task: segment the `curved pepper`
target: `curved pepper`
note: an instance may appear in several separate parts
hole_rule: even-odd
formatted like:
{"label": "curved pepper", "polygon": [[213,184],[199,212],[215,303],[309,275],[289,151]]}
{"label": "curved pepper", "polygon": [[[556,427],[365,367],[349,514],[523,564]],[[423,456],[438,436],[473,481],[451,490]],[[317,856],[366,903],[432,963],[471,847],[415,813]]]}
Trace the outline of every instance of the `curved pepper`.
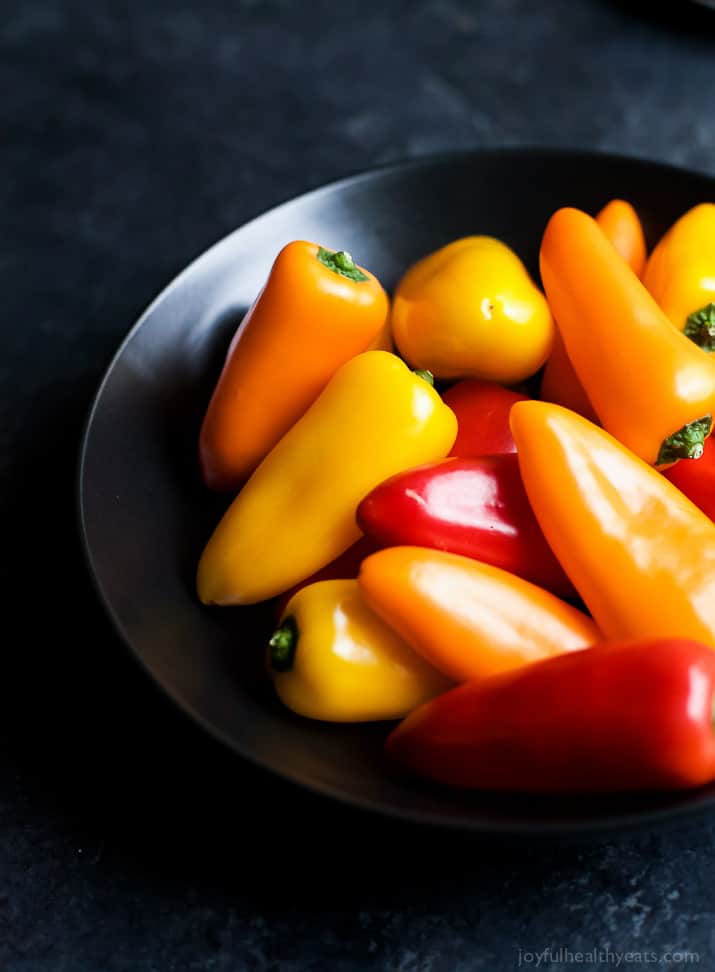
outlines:
{"label": "curved pepper", "polygon": [[704,513],[715,522],[715,442],[711,436],[706,440],[702,457],[697,460],[683,460],[664,471],[663,475],[697,506]]}
{"label": "curved pepper", "polygon": [[428,699],[450,687],[451,683],[414,652],[366,605],[355,580],[332,580],[316,583],[302,589],[290,600],[279,627],[271,638],[268,650],[268,669],[279,697],[293,711],[309,718],[335,722],[357,722],[400,718]]}
{"label": "curved pepper", "polygon": [[646,289],[606,239],[592,218],[579,210],[565,208],[555,212],[547,226],[541,248],[541,271],[544,285],[571,362],[604,427],[639,456],[654,465],[702,455],[703,442],[712,429],[712,418],[715,413],[715,360],[703,354],[672,326]]}
{"label": "curved pepper", "polygon": [[648,261],[643,278],[645,285],[673,324],[700,347],[709,352],[715,351],[715,204],[705,203],[692,208],[673,225],[655,247]]}
{"label": "curved pepper", "polygon": [[363,562],[358,581],[368,603],[415,650],[436,668],[455,681],[465,681],[505,671],[558,653],[580,649],[602,639],[591,618],[548,592],[503,570],[458,555],[416,547],[393,547],[375,553]]}
{"label": "curved pepper", "polygon": [[360,504],[357,511],[357,521],[362,530],[382,547],[406,545],[432,548],[462,555],[509,571],[565,597],[575,597],[574,589],[547,543],[530,507],[521,479],[516,455],[490,455],[472,459],[448,459],[397,474],[375,488]]}
{"label": "curved pepper", "polygon": [[229,348],[226,361],[212,396],[200,431],[199,452],[205,484],[216,490],[235,490],[246,480],[268,452],[309,407],[342,364],[374,343],[387,346],[389,332],[385,329],[390,303],[376,277],[354,263],[346,251],[331,252],[309,242],[295,241],[284,247],[276,258],[264,288],[244,318]]}
{"label": "curved pepper", "polygon": [[400,281],[394,296],[391,319],[394,340],[401,354],[416,368],[430,369],[440,380],[473,377],[511,384],[521,382],[541,367],[549,353],[554,329],[550,311],[543,295],[530,278],[522,262],[508,246],[492,237],[476,236],[457,240],[421,260],[409,269]]}
{"label": "curved pepper", "polygon": [[[540,397],[544,400],[568,407],[592,421],[599,422],[596,413],[571,363],[558,328],[558,321],[551,353],[545,367],[541,384]],[[623,259],[639,277],[643,271],[646,257],[646,247],[642,226],[636,212],[630,204],[623,200],[613,199],[596,215],[596,221],[602,231]]]}
{"label": "curved pepper", "polygon": [[468,379],[456,383],[444,393],[443,400],[455,413],[458,423],[458,433],[450,455],[463,458],[516,452],[509,425],[509,413],[513,404],[528,398],[497,383],[473,379]]}
{"label": "curved pepper", "polygon": [[619,199],[613,199],[602,208],[595,218],[598,225],[606,237],[610,241],[624,261],[628,264],[637,276],[641,276],[646,264],[646,244],[642,225],[638,216],[632,205],[626,201]]}
{"label": "curved pepper", "polygon": [[429,779],[457,787],[549,793],[650,790],[698,786],[715,778],[715,737],[711,720],[715,685],[715,654],[703,645],[682,639],[647,640],[603,643],[584,651],[543,661],[500,676],[463,685],[423,705],[396,728],[387,740],[387,753],[407,769]]}
{"label": "curved pepper", "polygon": [[572,365],[557,326],[557,331],[549,358],[543,372],[539,394],[541,400],[562,405],[598,424],[598,417]]}
{"label": "curved pepper", "polygon": [[572,412],[552,404],[532,401],[514,405],[511,420],[525,490],[546,538],[604,635],[609,638],[648,637],[688,637],[715,647],[715,525],[660,473],[641,460],[605,431]]}
{"label": "curved pepper", "polygon": [[298,583],[336,558],[361,536],[354,517],[358,502],[377,484],[402,469],[446,456],[458,431],[455,416],[426,381],[412,373],[396,356],[384,351],[367,351],[343,365],[308,411],[271,451],[226,512],[207,545],[199,564],[197,578],[198,597],[205,603],[247,604],[270,598]]}

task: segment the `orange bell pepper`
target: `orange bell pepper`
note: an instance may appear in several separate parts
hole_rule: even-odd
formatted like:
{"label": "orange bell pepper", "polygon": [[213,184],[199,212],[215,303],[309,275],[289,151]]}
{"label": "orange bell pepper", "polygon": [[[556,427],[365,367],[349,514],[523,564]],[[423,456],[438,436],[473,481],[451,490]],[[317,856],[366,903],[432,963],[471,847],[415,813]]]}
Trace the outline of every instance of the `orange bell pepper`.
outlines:
{"label": "orange bell pepper", "polygon": [[594,422],[598,422],[598,417],[571,363],[558,327],[558,322],[550,356],[543,372],[539,395],[541,400],[565,406]]}
{"label": "orange bell pepper", "polygon": [[[544,370],[540,395],[543,400],[563,405],[598,423],[595,411],[571,363],[559,331],[557,327],[551,353]],[[634,208],[626,201],[613,199],[596,215],[596,222],[624,260],[639,277],[643,273],[646,257],[646,246],[642,226]]]}
{"label": "orange bell pepper", "polygon": [[372,346],[386,349],[391,343],[387,322],[389,311],[388,297],[375,276],[355,264],[346,251],[331,252],[309,242],[293,241],[279,252],[264,288],[244,318],[229,348],[226,361],[212,396],[200,431],[199,450],[203,478],[209,487],[219,490],[235,490],[246,480],[271,449],[307,410],[342,364]]}
{"label": "orange bell pepper", "polygon": [[602,639],[594,622],[579,610],[533,584],[501,569],[458,555],[425,548],[404,546],[387,548],[363,560],[358,580],[367,602],[413,649],[449,678],[461,682],[494,674],[564,652],[581,649]]}
{"label": "orange bell pepper", "polygon": [[590,216],[576,209],[566,208],[557,211],[548,223],[541,246],[541,274],[548,298],[567,351],[568,356],[603,426],[645,461],[658,465],[701,456],[705,437],[711,432],[715,403],[715,363],[672,325],[632,270],[627,266]]}
{"label": "orange bell pepper", "polygon": [[601,229],[623,259],[638,277],[642,276],[646,261],[646,244],[642,225],[636,211],[630,203],[619,199],[613,199],[600,210],[595,219]]}
{"label": "orange bell pepper", "polygon": [[672,637],[694,639],[715,648],[715,524],[654,468],[641,460],[605,431],[567,409],[546,402],[518,402],[511,411],[511,427],[516,442],[522,478],[533,509],[546,538],[606,638]]}

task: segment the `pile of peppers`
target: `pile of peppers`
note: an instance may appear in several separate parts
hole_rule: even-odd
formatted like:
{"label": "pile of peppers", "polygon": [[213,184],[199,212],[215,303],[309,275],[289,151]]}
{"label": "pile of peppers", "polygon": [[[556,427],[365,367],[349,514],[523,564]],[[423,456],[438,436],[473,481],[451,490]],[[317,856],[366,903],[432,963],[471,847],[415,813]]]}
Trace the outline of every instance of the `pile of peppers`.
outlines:
{"label": "pile of peppers", "polygon": [[377,278],[345,252],[298,240],[284,247],[232,340],[198,438],[204,484],[232,496],[198,563],[197,592],[204,605],[235,606],[273,600],[276,628],[267,645],[266,667],[280,700],[299,717],[338,722],[401,720],[387,732],[385,754],[397,771],[453,787],[551,793],[696,787],[715,778],[715,444],[715,204],[701,204],[682,216],[649,253],[637,212],[624,200],[611,200],[595,217],[571,207],[555,211],[544,230],[540,252],[541,289],[506,243],[483,235],[458,239],[409,267],[389,298]]}

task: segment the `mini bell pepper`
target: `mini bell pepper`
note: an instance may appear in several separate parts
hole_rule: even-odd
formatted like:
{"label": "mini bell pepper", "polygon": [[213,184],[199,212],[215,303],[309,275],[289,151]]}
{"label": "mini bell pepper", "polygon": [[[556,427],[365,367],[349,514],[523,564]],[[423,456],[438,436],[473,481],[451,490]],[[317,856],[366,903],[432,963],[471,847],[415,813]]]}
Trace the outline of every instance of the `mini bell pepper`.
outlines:
{"label": "mini bell pepper", "polygon": [[625,200],[613,199],[602,208],[595,218],[598,225],[606,237],[612,244],[621,257],[631,268],[638,277],[642,276],[646,263],[646,242],[641,222],[633,206]]}
{"label": "mini bell pepper", "polygon": [[598,423],[598,417],[572,365],[557,326],[557,331],[550,356],[546,364],[542,377],[539,394],[540,400],[563,405],[594,422]]}
{"label": "mini bell pepper", "polygon": [[692,208],[673,225],[655,247],[648,261],[643,279],[647,288],[673,324],[695,343],[708,352],[715,351],[715,204],[705,203]]}
{"label": "mini bell pepper", "polygon": [[702,455],[704,439],[710,434],[715,410],[715,360],[704,354],[672,326],[646,289],[606,239],[593,219],[579,210],[566,208],[555,212],[546,228],[541,249],[541,271],[544,285],[571,362],[603,426],[646,462],[659,465]]}
{"label": "mini bell pepper", "polygon": [[388,315],[382,328],[366,349],[367,350],[382,350],[390,352],[394,352],[394,343],[392,339],[391,327]]}
{"label": "mini bell pepper", "polygon": [[446,456],[458,431],[455,417],[428,382],[414,374],[393,354],[377,350],[364,352],[343,365],[308,411],[271,451],[225,513],[203,553],[198,567],[197,584],[199,598],[206,604],[249,604],[277,595],[306,578],[336,558],[361,536],[354,516],[358,503],[378,482],[403,469]]}
{"label": "mini bell pepper", "polygon": [[604,792],[677,789],[701,785],[715,778],[715,735],[711,721],[715,683],[715,654],[705,646],[683,639],[647,639],[599,644],[585,651],[545,660],[505,674],[459,686],[418,708],[387,739],[387,754],[401,766],[428,779],[458,787],[490,790],[553,793]]}
{"label": "mini bell pepper", "polygon": [[357,722],[400,718],[425,701],[450,687],[452,683],[426,663],[368,608],[354,579],[322,581],[303,588],[290,600],[279,627],[270,639],[267,659],[269,672],[278,695],[286,706],[302,716],[331,722]]}
{"label": "mini bell pepper", "polygon": [[575,591],[547,543],[530,507],[521,479],[516,455],[503,454],[470,459],[447,459],[399,473],[378,486],[362,500],[357,511],[357,521],[362,530],[380,546],[420,546],[460,554],[509,571],[565,597],[575,597]]}
{"label": "mini bell pepper", "polygon": [[443,400],[455,413],[458,423],[458,434],[450,454],[463,458],[516,452],[508,421],[511,405],[528,397],[496,383],[474,379],[459,381],[444,393]]}
{"label": "mini bell pepper", "polygon": [[393,337],[401,355],[415,367],[429,369],[439,378],[447,380],[472,377],[511,384],[518,383],[538,370],[547,358],[553,337],[553,321],[546,301],[517,256],[507,245],[493,238],[481,236],[457,240],[419,261],[401,279],[395,292],[391,317]]}
{"label": "mini bell pepper", "polygon": [[206,484],[215,490],[235,490],[246,480],[269,451],[309,407],[341,365],[376,342],[384,343],[390,339],[385,327],[389,314],[389,301],[376,277],[357,265],[346,251],[331,252],[310,242],[295,241],[284,247],[276,258],[266,284],[236,332],[200,430],[199,449],[202,472]]}
{"label": "mini bell pepper", "polygon": [[506,571],[454,554],[417,547],[393,547],[377,552],[363,561],[358,580],[368,604],[416,651],[438,670],[458,682],[484,677],[563,652],[581,649],[600,640],[601,636],[593,621],[581,612],[548,592]]}
{"label": "mini bell pepper", "polygon": [[683,493],[704,513],[715,522],[715,442],[711,436],[706,440],[702,457],[697,460],[683,460],[665,470],[663,475]]}
{"label": "mini bell pepper", "polygon": [[[563,405],[577,412],[592,421],[599,422],[594,409],[571,363],[559,331],[557,323],[553,346],[542,377],[540,396],[543,400]],[[622,200],[614,199],[601,210],[596,217],[597,224],[622,258],[639,277],[642,273],[646,257],[646,246],[642,227],[636,212],[630,204]]]}
{"label": "mini bell pepper", "polygon": [[547,540],[606,638],[669,637],[689,638],[715,647],[715,524],[662,475],[632,453],[611,435],[569,410],[547,403],[532,401],[515,404],[510,417],[525,490]]}
{"label": "mini bell pepper", "polygon": [[375,541],[363,535],[335,559],[315,573],[279,596],[276,601],[274,615],[277,619],[282,616],[289,601],[300,589],[320,581],[356,579],[362,562],[365,558],[379,549]]}

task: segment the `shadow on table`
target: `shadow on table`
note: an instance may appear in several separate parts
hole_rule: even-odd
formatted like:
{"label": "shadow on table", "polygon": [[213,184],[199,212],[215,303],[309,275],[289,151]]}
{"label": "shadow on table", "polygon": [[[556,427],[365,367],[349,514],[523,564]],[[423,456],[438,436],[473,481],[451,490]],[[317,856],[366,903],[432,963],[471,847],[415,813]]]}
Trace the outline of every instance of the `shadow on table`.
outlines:
{"label": "shadow on table", "polygon": [[666,28],[674,33],[707,34],[715,34],[715,7],[707,6],[705,2],[699,3],[694,0],[669,0],[663,3],[652,0],[606,0],[607,3],[635,16]]}

